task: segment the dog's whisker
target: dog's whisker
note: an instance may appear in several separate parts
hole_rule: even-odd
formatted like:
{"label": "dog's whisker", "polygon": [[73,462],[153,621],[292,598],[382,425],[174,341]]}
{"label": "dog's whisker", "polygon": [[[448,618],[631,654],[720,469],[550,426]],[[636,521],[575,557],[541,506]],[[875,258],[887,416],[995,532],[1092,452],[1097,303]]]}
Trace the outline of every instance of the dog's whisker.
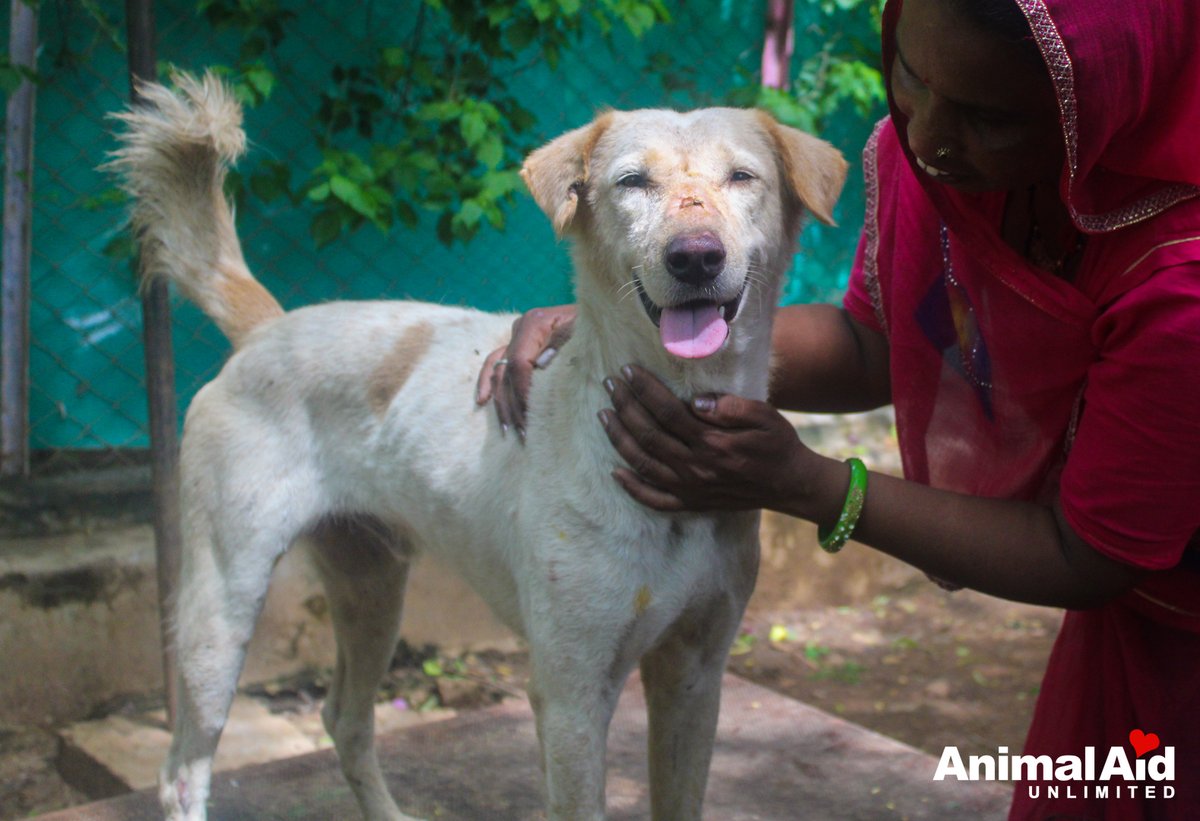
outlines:
{"label": "dog's whisker", "polygon": [[641,282],[636,279],[632,279],[618,288],[617,293],[617,301],[621,302],[637,293],[642,291]]}
{"label": "dog's whisker", "polygon": [[621,302],[635,294],[639,293],[644,294],[645,292],[641,279],[637,272],[644,269],[644,265],[641,264],[630,267],[630,279],[622,285],[617,291],[617,301]]}

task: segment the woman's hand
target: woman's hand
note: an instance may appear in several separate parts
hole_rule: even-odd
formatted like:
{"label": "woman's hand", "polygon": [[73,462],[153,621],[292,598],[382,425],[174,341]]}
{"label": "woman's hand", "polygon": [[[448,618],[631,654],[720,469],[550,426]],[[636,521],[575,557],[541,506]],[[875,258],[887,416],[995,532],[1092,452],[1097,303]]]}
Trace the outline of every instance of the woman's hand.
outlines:
{"label": "woman's hand", "polygon": [[[674,396],[663,384],[643,369],[633,366],[623,369],[624,378],[605,381],[614,406],[599,415],[612,444],[630,467],[614,470],[614,477],[635,500],[660,511],[746,510],[768,508],[809,518],[824,511],[815,490],[824,484],[845,482],[829,472],[842,469],[837,463],[815,454],[801,443],[792,425],[768,404],[731,395],[703,395],[688,403]],[[836,506],[829,518],[837,517]]]}
{"label": "woman's hand", "polygon": [[570,338],[576,314],[575,305],[533,309],[514,321],[511,340],[507,346],[496,349],[485,360],[477,381],[476,401],[480,406],[493,399],[502,430],[506,432],[510,427],[515,428],[520,438],[524,442],[527,399],[534,368],[545,368],[564,343]]}

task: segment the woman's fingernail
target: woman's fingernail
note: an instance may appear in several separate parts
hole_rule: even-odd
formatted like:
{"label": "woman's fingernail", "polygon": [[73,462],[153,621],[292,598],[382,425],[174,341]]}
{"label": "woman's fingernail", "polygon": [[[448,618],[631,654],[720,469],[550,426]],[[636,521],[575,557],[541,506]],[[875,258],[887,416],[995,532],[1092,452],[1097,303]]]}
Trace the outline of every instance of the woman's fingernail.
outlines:
{"label": "woman's fingernail", "polygon": [[609,425],[609,415],[607,410],[601,410],[597,412],[597,416],[602,426],[607,429]]}
{"label": "woman's fingernail", "polygon": [[633,379],[634,373],[632,366],[626,365],[621,368],[621,372],[627,381]]}
{"label": "woman's fingernail", "polygon": [[544,368],[547,366],[557,353],[557,348],[549,347],[538,356],[534,363],[536,368]]}
{"label": "woman's fingernail", "polygon": [[712,413],[716,407],[716,401],[714,397],[710,396],[698,396],[693,399],[693,406],[698,412],[705,413]]}
{"label": "woman's fingernail", "polygon": [[508,425],[503,422],[500,426],[502,437],[506,436],[509,429]]}
{"label": "woman's fingernail", "polygon": [[615,388],[615,382],[610,378],[605,378],[603,381],[603,385],[608,394],[611,396],[614,394]]}

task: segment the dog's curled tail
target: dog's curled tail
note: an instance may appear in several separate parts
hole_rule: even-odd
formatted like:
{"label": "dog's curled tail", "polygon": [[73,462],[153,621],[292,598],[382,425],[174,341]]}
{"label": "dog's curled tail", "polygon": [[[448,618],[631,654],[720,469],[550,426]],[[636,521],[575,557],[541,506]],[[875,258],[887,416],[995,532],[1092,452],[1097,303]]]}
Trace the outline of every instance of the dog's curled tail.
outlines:
{"label": "dog's curled tail", "polygon": [[126,126],[118,136],[120,146],[105,167],[116,175],[120,187],[133,198],[132,224],[140,239],[143,283],[160,276],[170,280],[216,324],[236,347],[254,328],[283,314],[280,304],[248,271],[235,230],[232,211],[223,191],[227,170],[245,152],[245,135],[241,128],[242,111],[231,92],[210,72],[200,79],[182,73],[172,76],[174,90],[149,82],[138,87],[141,102],[113,115]]}

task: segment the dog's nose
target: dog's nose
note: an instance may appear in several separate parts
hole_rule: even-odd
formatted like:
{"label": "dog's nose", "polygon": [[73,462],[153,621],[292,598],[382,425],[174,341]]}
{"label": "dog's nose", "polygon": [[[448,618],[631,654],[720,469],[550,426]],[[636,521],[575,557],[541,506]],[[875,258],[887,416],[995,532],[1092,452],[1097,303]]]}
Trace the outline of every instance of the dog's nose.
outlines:
{"label": "dog's nose", "polygon": [[723,270],[726,257],[725,249],[720,239],[710,231],[701,233],[677,236],[668,244],[665,254],[665,262],[668,272],[677,279],[688,284],[703,285],[716,278]]}

